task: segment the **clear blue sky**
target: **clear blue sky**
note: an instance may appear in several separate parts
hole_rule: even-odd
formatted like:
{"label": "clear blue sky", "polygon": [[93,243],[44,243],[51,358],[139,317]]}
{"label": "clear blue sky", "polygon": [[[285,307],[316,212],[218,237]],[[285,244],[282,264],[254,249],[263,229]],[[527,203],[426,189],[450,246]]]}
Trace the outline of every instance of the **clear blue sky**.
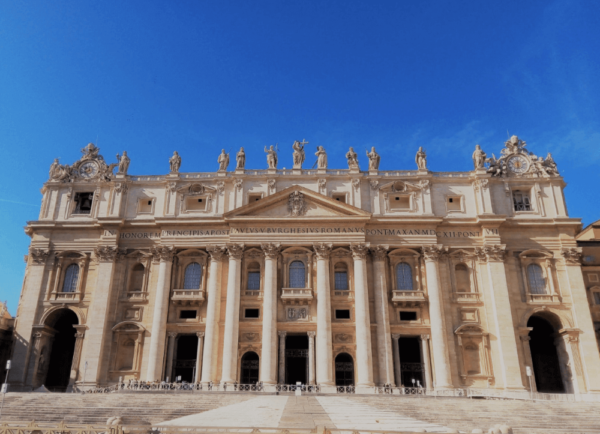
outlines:
{"label": "clear blue sky", "polygon": [[488,154],[500,152],[508,132],[526,140],[530,149],[540,155],[552,152],[569,186],[566,191],[570,215],[583,218],[585,225],[600,218],[600,206],[596,199],[600,158],[600,1],[307,1],[36,1],[0,0],[0,142],[4,182],[0,186],[0,300],[8,299],[11,314],[16,312],[29,240],[22,230],[27,221],[37,219],[43,184],[53,157],[71,165],[89,141],[97,142],[105,158],[112,163],[117,152],[127,151],[131,158],[130,174],[166,174],[169,156],[177,149],[183,157],[182,171],[215,171],[218,151],[246,147],[249,168],[266,168],[263,146],[280,143],[280,167],[291,166],[291,141],[304,138],[327,149],[331,166],[345,168],[344,152],[353,145],[364,163],[364,149],[375,145],[382,155],[382,169],[412,169],[418,145],[428,150],[430,169],[438,171],[472,170],[471,153],[478,142]]}

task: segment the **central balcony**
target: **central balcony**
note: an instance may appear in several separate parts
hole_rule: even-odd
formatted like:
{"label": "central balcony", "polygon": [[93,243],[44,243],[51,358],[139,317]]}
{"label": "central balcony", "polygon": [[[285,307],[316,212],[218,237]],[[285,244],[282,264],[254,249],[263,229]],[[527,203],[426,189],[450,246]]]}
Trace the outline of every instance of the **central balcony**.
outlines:
{"label": "central balcony", "polygon": [[427,299],[425,295],[424,291],[415,291],[411,290],[403,291],[398,291],[394,290],[392,293],[392,302],[395,306],[406,307],[412,307],[420,305],[425,303]]}
{"label": "central balcony", "polygon": [[204,291],[200,290],[176,289],[172,291],[171,299],[174,304],[182,306],[189,306],[196,305],[201,306],[204,302],[205,298],[204,295]]}
{"label": "central balcony", "polygon": [[282,288],[281,300],[285,304],[310,304],[314,298],[312,289],[308,288]]}

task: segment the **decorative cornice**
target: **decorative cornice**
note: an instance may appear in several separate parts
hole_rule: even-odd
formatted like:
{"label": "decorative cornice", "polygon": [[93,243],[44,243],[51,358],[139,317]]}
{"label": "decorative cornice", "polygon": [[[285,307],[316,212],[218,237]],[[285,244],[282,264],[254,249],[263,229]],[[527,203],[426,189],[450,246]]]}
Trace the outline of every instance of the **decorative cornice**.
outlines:
{"label": "decorative cornice", "polygon": [[262,249],[264,253],[266,258],[272,259],[276,259],[278,257],[281,246],[279,243],[263,243],[265,244],[261,244],[261,249]]}
{"label": "decorative cornice", "polygon": [[51,251],[38,248],[30,248],[29,251],[29,255],[33,262],[33,263],[38,264],[44,264],[49,256],[50,256],[50,252]]}
{"label": "decorative cornice", "polygon": [[365,259],[367,256],[369,252],[369,243],[355,243],[357,244],[352,244],[351,243],[350,248],[352,252],[353,259]]}
{"label": "decorative cornice", "polygon": [[313,248],[316,254],[318,260],[319,259],[328,259],[331,253],[332,249],[332,244],[330,243],[313,243]]}
{"label": "decorative cornice", "polygon": [[228,244],[227,247],[228,254],[231,259],[234,259],[241,260],[243,256],[244,252],[244,244]]}
{"label": "decorative cornice", "polygon": [[163,261],[164,262],[168,262],[172,260],[175,253],[175,250],[173,246],[157,246],[150,249],[154,261],[157,262]]}
{"label": "decorative cornice", "polygon": [[423,254],[425,261],[436,261],[439,259],[442,254],[446,252],[446,249],[444,248],[440,245],[430,245],[426,246],[422,247]]}
{"label": "decorative cornice", "polygon": [[217,261],[221,261],[223,258],[226,252],[226,248],[225,246],[215,245],[208,245],[207,247],[207,251],[210,255],[212,260]]}
{"label": "decorative cornice", "polygon": [[580,248],[566,248],[561,251],[561,255],[562,255],[564,259],[566,264],[571,265],[577,265],[581,264],[582,255],[581,250]]}
{"label": "decorative cornice", "polygon": [[371,248],[371,253],[373,257],[374,260],[376,260],[380,261],[385,260],[389,246],[387,245],[378,245],[376,246]]}
{"label": "decorative cornice", "polygon": [[120,250],[115,246],[98,246],[94,248],[94,253],[96,261],[101,262],[113,262]]}

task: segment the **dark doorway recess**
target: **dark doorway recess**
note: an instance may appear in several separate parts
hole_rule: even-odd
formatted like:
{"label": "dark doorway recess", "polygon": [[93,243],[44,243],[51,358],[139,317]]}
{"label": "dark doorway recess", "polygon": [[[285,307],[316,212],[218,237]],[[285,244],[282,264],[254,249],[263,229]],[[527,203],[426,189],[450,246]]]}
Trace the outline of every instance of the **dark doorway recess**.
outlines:
{"label": "dark doorway recess", "polygon": [[[75,339],[76,330],[73,326],[78,324],[78,319],[76,315],[73,311],[66,309],[62,309],[52,315],[51,320],[48,325],[56,331],[50,352],[50,356],[47,374],[44,384],[49,390],[57,392],[66,392],[69,382],[72,364],[76,338]],[[47,355],[42,354],[41,359],[43,360]]]}
{"label": "dark doorway recess", "polygon": [[[421,343],[420,338],[416,337],[399,338],[399,347],[402,381],[402,385],[406,387],[418,387],[419,382],[421,386],[426,387],[424,380],[424,367],[421,355]],[[413,379],[416,381],[413,383]]]}
{"label": "dark doorway recess", "polygon": [[305,384],[307,383],[308,375],[308,336],[304,335],[292,335],[290,336],[286,336],[286,352],[285,368],[286,376],[285,383],[295,385],[297,381]]}
{"label": "dark doorway recess", "polygon": [[175,358],[173,377],[168,373],[169,377],[171,377],[171,381],[175,381],[178,376],[181,376],[181,381],[192,382],[194,381],[195,368],[196,362],[198,339],[196,335],[182,335],[178,337],[177,343],[176,360]]}
{"label": "dark doorway recess", "polygon": [[546,319],[536,316],[532,316],[526,325],[534,329],[529,333],[530,341],[530,348],[537,391],[543,393],[564,393],[565,389],[561,373],[559,360],[555,340],[555,329]]}
{"label": "dark doorway recess", "polygon": [[259,356],[254,352],[248,352],[243,355],[241,362],[241,373],[240,384],[256,384],[259,379]]}
{"label": "dark doorway recess", "polygon": [[353,359],[349,354],[345,353],[340,353],[335,359],[335,376],[336,386],[354,386],[354,370]]}

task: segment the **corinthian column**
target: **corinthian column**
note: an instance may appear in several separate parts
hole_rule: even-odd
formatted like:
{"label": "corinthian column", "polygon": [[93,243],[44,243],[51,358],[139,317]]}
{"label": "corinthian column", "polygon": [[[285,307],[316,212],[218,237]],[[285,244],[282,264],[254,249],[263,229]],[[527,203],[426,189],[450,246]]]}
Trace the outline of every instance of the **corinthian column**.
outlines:
{"label": "corinthian column", "polygon": [[221,383],[234,383],[236,378],[239,328],[240,291],[241,281],[241,261],[243,256],[244,244],[233,244],[227,246],[229,257],[229,262],[227,292],[224,335],[224,341]]}
{"label": "corinthian column", "polygon": [[167,360],[167,364],[165,376],[170,382],[175,382],[175,378],[173,378],[173,365],[175,353],[175,340],[178,334],[177,332],[168,332]]}
{"label": "corinthian column", "polygon": [[168,303],[170,288],[171,269],[174,252],[173,247],[159,246],[151,250],[154,262],[159,262],[158,282],[155,297],[153,314],[148,364],[146,379],[148,381],[153,381],[162,379],[162,373],[168,309]]}
{"label": "corinthian column", "polygon": [[197,349],[197,354],[195,366],[195,370],[194,383],[200,382],[202,367],[202,358],[203,344],[203,340],[205,333],[203,332],[197,332],[196,334],[198,338]]}
{"label": "corinthian column", "polygon": [[386,267],[385,263],[387,254],[388,246],[377,246],[371,250],[373,260],[374,290],[375,309],[377,329],[377,351],[379,371],[379,384],[394,384],[394,358],[392,349],[388,300],[388,288],[386,278]]}
{"label": "corinthian column", "polygon": [[314,341],[316,332],[312,331],[307,332],[309,342],[308,361],[309,365],[308,384],[311,385],[315,385],[315,345]]}
{"label": "corinthian column", "polygon": [[218,342],[218,323],[220,315],[220,298],[221,278],[222,260],[225,254],[225,246],[208,245],[207,250],[210,255],[210,271],[207,292],[207,310],[202,367],[202,373],[201,382],[206,385],[211,382],[216,382],[216,377]]}
{"label": "corinthian column", "polygon": [[429,301],[431,330],[431,335],[433,346],[434,368],[437,388],[451,388],[452,384],[448,354],[443,308],[443,298],[439,284],[439,279],[438,260],[442,250],[441,246],[424,246],[423,251],[425,263]]}
{"label": "corinthian column", "polygon": [[332,363],[332,342],[331,319],[330,295],[329,257],[332,249],[331,244],[320,243],[313,245],[317,259],[317,324],[316,347],[316,380],[318,385],[325,386],[334,386]]}
{"label": "corinthian column", "polygon": [[285,384],[285,343],[287,332],[285,331],[279,331],[279,374],[278,378],[279,384]]}
{"label": "corinthian column", "polygon": [[354,263],[355,314],[356,334],[357,387],[364,387],[373,386],[371,335],[370,326],[369,303],[366,264],[366,258],[368,254],[368,244],[354,244],[350,246]]}
{"label": "corinthian column", "polygon": [[269,243],[260,245],[265,255],[265,277],[264,286],[263,309],[262,346],[262,353],[260,361],[260,369],[259,378],[262,383],[268,385],[273,385],[277,383],[277,259],[279,254],[280,244]]}
{"label": "corinthian column", "polygon": [[402,387],[401,365],[399,349],[399,341],[400,335],[398,334],[391,335],[393,342],[393,353],[394,369],[396,381],[395,383],[397,387]]}

